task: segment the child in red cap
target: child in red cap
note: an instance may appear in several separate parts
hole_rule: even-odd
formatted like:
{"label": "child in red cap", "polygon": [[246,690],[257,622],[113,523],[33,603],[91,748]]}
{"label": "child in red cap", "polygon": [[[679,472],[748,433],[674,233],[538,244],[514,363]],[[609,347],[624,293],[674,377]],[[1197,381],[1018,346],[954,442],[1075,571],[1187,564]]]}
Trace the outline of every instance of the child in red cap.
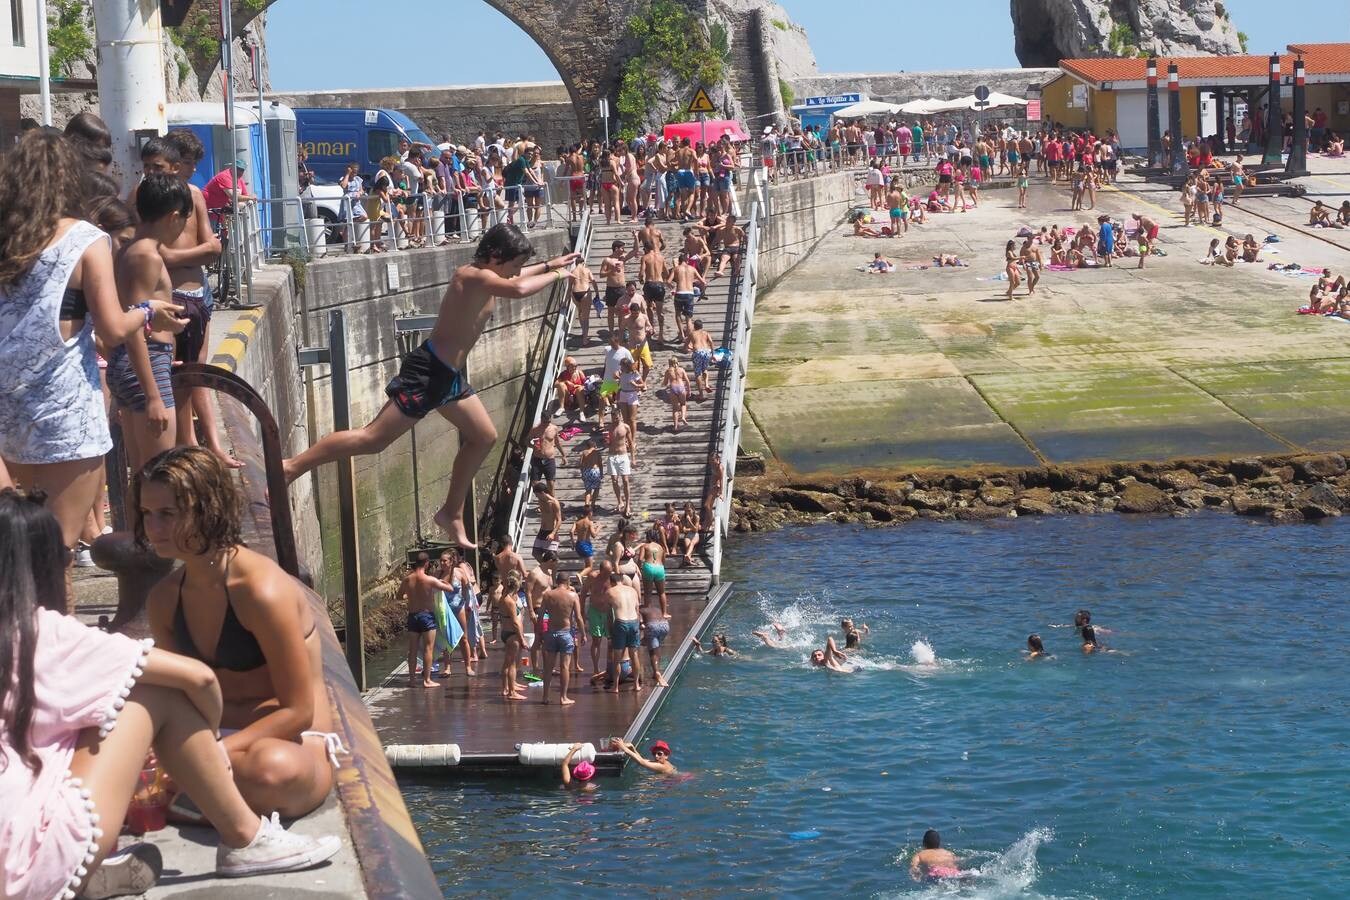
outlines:
{"label": "child in red cap", "polygon": [[657,740],[651,746],[652,760],[645,759],[633,744],[626,742],[620,738],[615,738],[612,745],[613,749],[620,750],[626,754],[646,770],[666,775],[672,775],[677,773],[676,767],[670,761],[671,751],[669,746],[664,740]]}

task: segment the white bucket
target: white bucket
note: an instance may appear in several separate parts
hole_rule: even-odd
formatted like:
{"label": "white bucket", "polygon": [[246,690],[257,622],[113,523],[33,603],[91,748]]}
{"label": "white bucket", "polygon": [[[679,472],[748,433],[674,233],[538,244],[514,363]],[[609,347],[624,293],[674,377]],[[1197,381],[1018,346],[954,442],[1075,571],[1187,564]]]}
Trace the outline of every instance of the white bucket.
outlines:
{"label": "white bucket", "polygon": [[317,217],[306,219],[307,238],[311,257],[316,258],[326,256],[326,224],[324,219]]}

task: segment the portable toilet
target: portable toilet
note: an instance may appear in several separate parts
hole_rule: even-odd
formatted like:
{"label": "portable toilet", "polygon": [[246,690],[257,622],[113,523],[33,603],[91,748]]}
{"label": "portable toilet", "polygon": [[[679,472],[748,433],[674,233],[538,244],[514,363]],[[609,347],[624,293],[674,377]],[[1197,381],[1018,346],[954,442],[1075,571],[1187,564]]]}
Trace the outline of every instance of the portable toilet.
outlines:
{"label": "portable toilet", "polygon": [[[204,145],[205,153],[190,181],[199,188],[204,188],[207,182],[236,158],[245,158],[249,163],[243,178],[250,193],[262,199],[269,199],[273,197],[266,164],[262,130],[256,110],[238,102],[234,106],[234,135],[229,134],[226,127],[224,103],[215,102],[168,103],[166,117],[169,130],[186,130],[195,133]],[[264,246],[270,245],[271,203],[259,203],[258,210]]]}
{"label": "portable toilet", "polygon": [[[297,123],[294,111],[288,106],[277,101],[265,101],[262,116],[267,138],[266,151],[269,173],[269,191],[271,198],[287,200],[270,204],[276,230],[272,232],[271,247],[276,251],[303,247],[301,233],[305,216],[298,202],[288,202],[293,198],[299,198]],[[259,104],[255,101],[244,105],[256,113]]]}

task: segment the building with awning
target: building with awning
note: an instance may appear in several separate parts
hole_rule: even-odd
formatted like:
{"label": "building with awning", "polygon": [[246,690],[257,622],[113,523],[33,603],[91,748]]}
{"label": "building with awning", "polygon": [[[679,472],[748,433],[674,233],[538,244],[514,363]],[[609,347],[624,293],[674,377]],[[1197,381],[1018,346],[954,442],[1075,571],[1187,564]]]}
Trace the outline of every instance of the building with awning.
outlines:
{"label": "building with awning", "polygon": [[[1061,74],[1044,85],[1042,97],[1045,120],[1075,129],[1090,128],[1095,134],[1117,131],[1126,150],[1141,151],[1147,147],[1147,99],[1146,58],[1105,57],[1061,60]],[[1217,135],[1226,142],[1226,121],[1232,116],[1235,132],[1242,134],[1244,116],[1264,116],[1269,85],[1269,56],[1265,55],[1158,57],[1160,132],[1169,130],[1168,64],[1177,63],[1183,138]],[[1350,43],[1291,43],[1280,57],[1281,110],[1291,111],[1295,60],[1301,57],[1305,65],[1306,104],[1309,114],[1320,108],[1327,116],[1329,129],[1343,133],[1350,130]]]}
{"label": "building with awning", "polygon": [[[11,0],[6,4],[0,4],[0,150],[7,150],[18,137],[20,129],[20,97],[25,94],[36,94],[40,91],[37,18],[40,13],[38,0]],[[71,79],[59,77],[48,80],[52,93],[93,91],[97,84],[91,79]]]}

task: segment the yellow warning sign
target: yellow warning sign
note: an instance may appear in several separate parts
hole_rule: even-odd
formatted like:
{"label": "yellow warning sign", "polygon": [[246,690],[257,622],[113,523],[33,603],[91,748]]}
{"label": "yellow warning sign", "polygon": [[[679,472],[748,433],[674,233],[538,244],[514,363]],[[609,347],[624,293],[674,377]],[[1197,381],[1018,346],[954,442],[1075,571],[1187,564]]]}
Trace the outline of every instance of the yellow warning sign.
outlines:
{"label": "yellow warning sign", "polygon": [[687,108],[687,112],[691,114],[706,113],[714,113],[716,109],[706,90],[700,87],[691,100]]}

